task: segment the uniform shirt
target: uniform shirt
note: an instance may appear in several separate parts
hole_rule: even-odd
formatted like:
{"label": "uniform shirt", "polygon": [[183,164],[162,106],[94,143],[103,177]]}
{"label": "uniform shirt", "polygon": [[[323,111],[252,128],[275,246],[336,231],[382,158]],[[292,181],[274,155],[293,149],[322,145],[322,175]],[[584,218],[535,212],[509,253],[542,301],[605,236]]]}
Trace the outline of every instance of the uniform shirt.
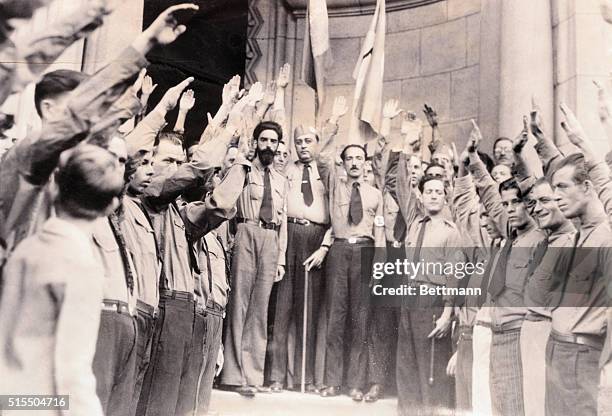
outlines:
{"label": "uniform shirt", "polygon": [[[247,175],[247,183],[238,199],[237,206],[237,217],[256,221],[260,221],[260,209],[263,201],[265,168],[261,163],[257,157],[252,163],[252,168]],[[285,266],[285,257],[287,237],[286,223],[287,213],[286,207],[288,191],[288,186],[287,179],[270,165],[270,180],[272,191],[272,211],[273,217],[271,223],[280,226],[279,235],[279,249],[278,264]]]}
{"label": "uniform shirt", "polygon": [[102,408],[96,393],[96,382],[92,369],[99,327],[104,275],[102,267],[95,259],[90,235],[71,223],[59,218],[50,218],[39,232],[21,242],[8,261],[4,269],[4,284],[0,309],[0,343],[3,347],[0,353],[0,393],[5,394],[70,394],[70,410],[71,414],[103,416]]}
{"label": "uniform shirt", "polygon": [[562,334],[590,335],[605,336],[606,332],[606,307],[610,307],[610,299],[607,292],[612,274],[612,232],[606,216],[603,212],[592,218],[580,227],[580,237],[577,248],[584,248],[585,257],[579,261],[575,261],[569,271],[567,286],[559,307],[554,309],[552,313],[552,329]]}
{"label": "uniform shirt", "polygon": [[[95,221],[92,235],[94,243],[94,252],[104,269],[104,280],[103,293],[104,299],[121,301],[129,304],[131,312],[135,312],[135,305],[136,301],[135,294],[130,294],[126,281],[124,264],[120,249],[107,217],[99,218]],[[135,276],[134,267],[128,256],[128,265],[132,270],[132,275]]]}
{"label": "uniform shirt", "polygon": [[135,287],[137,290],[139,300],[151,306],[157,307],[159,300],[159,279],[161,271],[161,264],[155,238],[155,234],[153,228],[144,212],[140,202],[137,198],[130,196],[126,196],[123,203],[124,209],[123,221],[121,223],[125,238],[127,249],[131,256],[135,271]]}
{"label": "uniform shirt", "polygon": [[44,130],[17,142],[8,152],[4,154],[0,163],[0,237],[6,241],[9,250],[21,240],[37,230],[33,226],[47,210],[40,209],[43,205],[50,206],[49,198],[44,192],[50,177],[58,162],[60,154],[78,143],[80,135],[88,131],[93,123],[99,121],[106,109],[112,105],[132,82],[132,76],[138,73],[140,69],[148,63],[142,55],[132,48],[128,48],[107,66],[80,84],[75,90],[70,93],[64,118],[47,123]]}
{"label": "uniform shirt", "polygon": [[196,152],[190,163],[181,165],[178,171],[167,177],[161,175],[153,179],[140,198],[152,221],[159,249],[161,253],[165,278],[161,286],[167,289],[193,293],[196,287],[193,267],[197,259],[195,252],[189,253],[193,246],[189,244],[187,236],[194,242],[227,219],[232,219],[236,211],[235,204],[237,199],[241,194],[245,182],[246,172],[250,167],[250,163],[240,156],[221,182],[205,200],[189,203],[179,210],[175,200],[182,191],[211,171],[209,161],[206,157],[206,147],[201,147]]}
{"label": "uniform shirt", "polygon": [[550,318],[552,308],[550,304],[552,297],[551,291],[556,290],[553,286],[555,272],[558,273],[557,265],[560,252],[563,248],[572,247],[575,237],[576,231],[572,223],[568,221],[558,229],[549,235],[546,242],[548,247],[540,263],[526,280],[524,294],[524,302],[528,309],[527,316],[541,316]]}
{"label": "uniform shirt", "polygon": [[[215,229],[203,237],[206,243],[206,246],[201,240],[198,244],[199,261],[201,270],[201,282],[206,299],[211,300],[223,307],[225,307],[227,303],[230,289],[227,272],[226,253]],[[210,262],[212,281],[212,288],[210,287],[208,269],[208,259]],[[205,248],[208,247],[208,252]]]}
{"label": "uniform shirt", "polygon": [[[503,290],[498,297],[489,303],[493,307],[491,311],[492,325],[499,326],[518,320],[523,319],[527,311],[524,299],[524,292],[525,284],[529,268],[529,264],[533,259],[537,247],[545,237],[544,233],[532,223],[531,223],[528,229],[516,238],[512,243],[512,249],[507,258],[505,282]],[[503,245],[500,251],[500,255],[503,251]],[[492,273],[490,282],[494,278]]]}
{"label": "uniform shirt", "polygon": [[[413,280],[419,282],[426,283],[437,286],[444,286],[454,288],[459,286],[459,279],[451,274],[447,275],[439,268],[427,267],[426,264],[441,265],[466,261],[462,248],[464,246],[459,230],[455,224],[443,218],[438,218],[425,221],[425,217],[419,217],[409,228],[405,242],[406,248],[406,258],[410,261],[417,263],[423,261],[423,272],[416,274]],[[425,230],[419,256],[415,258],[418,247],[418,238],[422,226],[425,226]],[[445,302],[452,304],[453,296],[444,296]]]}
{"label": "uniform shirt", "polygon": [[309,172],[313,198],[313,203],[309,206],[305,204],[303,195],[301,189],[304,164],[299,160],[288,164],[285,172],[288,182],[287,205],[287,216],[301,219],[305,219],[320,224],[329,224],[329,214],[328,197],[324,181],[321,177],[317,162],[313,161],[309,163]]}
{"label": "uniform shirt", "polygon": [[385,247],[384,232],[379,233],[375,231],[375,227],[382,228],[383,224],[375,225],[375,221],[383,221],[383,202],[381,192],[377,189],[360,180],[360,192],[362,201],[363,213],[363,217],[360,223],[356,225],[349,223],[348,218],[349,209],[352,190],[352,186],[347,177],[336,175],[332,188],[330,190],[330,203],[332,230],[332,237],[337,238],[348,239],[352,237],[366,237],[372,239],[377,247]]}

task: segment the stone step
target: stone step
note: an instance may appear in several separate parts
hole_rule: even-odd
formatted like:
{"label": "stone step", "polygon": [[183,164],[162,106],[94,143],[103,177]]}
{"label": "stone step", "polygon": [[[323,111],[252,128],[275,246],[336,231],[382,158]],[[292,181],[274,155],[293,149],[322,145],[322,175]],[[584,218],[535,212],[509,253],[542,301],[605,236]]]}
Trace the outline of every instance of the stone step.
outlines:
{"label": "stone step", "polygon": [[221,416],[358,416],[395,416],[397,412],[397,398],[387,398],[374,403],[354,402],[346,395],[328,398],[323,398],[317,395],[286,391],[282,393],[257,394],[255,398],[246,398],[234,392],[213,390],[210,409],[216,412]]}

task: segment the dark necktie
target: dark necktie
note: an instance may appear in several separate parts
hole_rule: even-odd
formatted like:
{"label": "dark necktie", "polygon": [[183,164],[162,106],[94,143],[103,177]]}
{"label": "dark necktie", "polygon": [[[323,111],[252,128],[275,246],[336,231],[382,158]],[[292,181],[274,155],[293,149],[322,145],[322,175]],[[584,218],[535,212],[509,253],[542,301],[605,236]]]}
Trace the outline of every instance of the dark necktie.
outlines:
{"label": "dark necktie", "polygon": [[129,256],[124,238],[121,232],[118,217],[116,213],[112,213],[108,218],[109,224],[119,248],[119,250],[122,260],[126,282],[126,284],[131,294],[133,294],[134,284],[134,277],[131,269],[129,263]]}
{"label": "dark necktie", "polygon": [[480,307],[484,304],[486,300],[489,282],[492,267],[496,256],[499,251],[500,245],[500,240],[496,240],[491,243],[489,260],[486,267],[481,283],[480,288],[480,294],[478,297],[478,306]]}
{"label": "dark necktie", "polygon": [[402,242],[405,240],[407,228],[407,225],[401,212],[402,211],[398,211],[395,221],[393,232],[394,239],[398,242]]}
{"label": "dark necktie", "polygon": [[413,258],[413,263],[417,263],[420,262],[420,254],[424,239],[426,228],[427,223],[430,221],[430,217],[426,216],[421,220],[421,223],[418,235]]}
{"label": "dark necktie", "polygon": [[270,169],[266,166],[264,177],[264,190],[262,204],[260,210],[260,219],[265,223],[271,223],[273,219],[273,211],[272,194],[270,173]]}
{"label": "dark necktie", "polygon": [[301,191],[303,195],[304,201],[307,206],[311,206],[313,202],[313,196],[311,184],[310,179],[310,174],[309,172],[310,164],[304,164],[302,179],[301,186]]}
{"label": "dark necktie", "polygon": [[212,268],[210,258],[210,253],[208,245],[204,236],[203,238],[202,236],[201,240],[204,247],[206,251],[207,275],[208,281],[208,300],[212,300],[213,283]]}
{"label": "dark necktie", "polygon": [[350,197],[349,214],[348,218],[349,220],[349,224],[358,225],[361,221],[363,217],[363,209],[361,196],[359,186],[360,186],[359,182],[354,182],[352,186],[351,199]]}
{"label": "dark necktie", "polygon": [[503,291],[505,287],[506,273],[506,268],[507,264],[512,248],[515,237],[516,236],[512,235],[506,240],[506,242],[500,253],[494,272],[493,272],[491,281],[488,290],[491,295],[493,299],[497,298]]}

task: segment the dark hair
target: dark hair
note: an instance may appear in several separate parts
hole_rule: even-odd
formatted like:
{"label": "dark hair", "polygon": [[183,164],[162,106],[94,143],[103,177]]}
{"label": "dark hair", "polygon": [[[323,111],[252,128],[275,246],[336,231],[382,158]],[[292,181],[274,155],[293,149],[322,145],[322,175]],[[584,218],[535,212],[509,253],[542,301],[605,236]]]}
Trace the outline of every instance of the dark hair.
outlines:
{"label": "dark hair", "polygon": [[41,101],[47,98],[52,98],[64,93],[69,92],[77,88],[81,82],[87,79],[87,75],[78,71],[66,70],[57,70],[45,74],[35,87],[34,97],[35,105],[38,115],[42,117],[41,110]]}
{"label": "dark hair", "polygon": [[492,148],[494,152],[494,150],[495,148],[498,143],[505,140],[511,142],[509,143],[513,143],[513,142],[510,138],[501,136],[503,137],[499,137],[495,140]]}
{"label": "dark hair", "polygon": [[144,149],[139,149],[135,155],[129,155],[125,167],[124,179],[126,183],[130,181],[130,176],[134,174],[139,167],[141,166],[144,159],[146,155],[151,155],[151,151]]}
{"label": "dark hair", "polygon": [[358,148],[362,150],[364,154],[364,159],[367,159],[368,157],[366,148],[364,146],[357,144],[350,144],[346,146],[345,146],[340,155],[340,157],[342,160],[343,162],[345,159],[346,151],[351,148]]}
{"label": "dark hair", "polygon": [[445,172],[446,170],[446,168],[442,165],[436,162],[433,161],[425,168],[424,173],[426,173],[429,169],[437,167],[443,169]]}
{"label": "dark hair", "polygon": [[499,184],[499,191],[500,195],[503,191],[513,190],[511,189],[516,189],[518,197],[522,200],[523,196],[520,188],[518,184],[518,183],[514,177],[513,177],[504,181]]}
{"label": "dark hair", "polygon": [[70,150],[68,154],[63,156],[56,177],[59,190],[58,202],[65,211],[78,218],[94,219],[102,215],[112,202],[114,198],[119,196],[124,188],[124,181],[114,157],[111,153],[97,146],[88,144],[81,144]]}
{"label": "dark hair", "polygon": [[266,130],[271,130],[277,133],[279,144],[282,140],[283,136],[282,127],[277,123],[273,121],[262,121],[254,128],[253,135],[253,139],[258,140],[262,132]]}
{"label": "dark hair", "polygon": [[585,161],[584,157],[582,153],[574,153],[562,159],[557,163],[556,163],[553,175],[561,169],[570,166],[574,168],[572,179],[576,184],[583,184],[587,180],[591,180],[585,165]]}
{"label": "dark hair", "polygon": [[154,149],[154,154],[157,154],[158,150],[158,147],[161,142],[168,142],[176,146],[180,146],[184,152],[183,143],[183,136],[181,133],[173,132],[161,132],[157,137],[157,144]]}
{"label": "dark hair", "polygon": [[[436,176],[425,174],[421,179],[418,184],[418,188],[421,193],[423,193],[424,187],[425,184],[429,182],[434,180],[442,182],[445,194],[446,194],[446,184],[444,178],[443,178]],[[431,164],[430,167],[432,166]]]}

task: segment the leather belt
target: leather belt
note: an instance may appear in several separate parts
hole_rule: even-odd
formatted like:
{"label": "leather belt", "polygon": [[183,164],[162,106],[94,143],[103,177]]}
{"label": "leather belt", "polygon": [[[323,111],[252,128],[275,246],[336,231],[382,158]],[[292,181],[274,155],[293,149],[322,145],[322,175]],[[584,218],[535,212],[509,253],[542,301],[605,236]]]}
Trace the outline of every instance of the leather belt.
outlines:
{"label": "leather belt", "polygon": [[352,237],[348,238],[336,238],[335,237],[334,242],[348,243],[351,244],[364,243],[368,242],[369,243],[373,243],[373,239],[369,237]]}
{"label": "leather belt", "polygon": [[300,224],[298,225],[308,226],[312,225],[321,227],[326,228],[330,227],[329,226],[328,224],[323,224],[311,221],[306,219],[302,219],[294,217],[287,217],[287,222],[289,223]]}
{"label": "leather belt", "polygon": [[460,325],[458,329],[459,335],[458,341],[462,341],[463,340],[467,341],[472,340],[473,328],[473,327],[465,325]]}
{"label": "leather belt", "polygon": [[181,291],[162,289],[164,290],[160,290],[160,297],[164,297],[165,298],[181,300],[192,301],[194,300],[194,296],[193,293]]}
{"label": "leather belt", "polygon": [[280,230],[280,225],[279,225],[272,223],[266,223],[262,221],[243,218],[236,218],[236,222],[239,223],[244,223],[254,225],[264,229],[272,230],[276,231]]}
{"label": "leather belt", "polygon": [[492,329],[492,324],[490,322],[480,321],[476,321],[475,324],[476,325],[484,327],[490,329]]}
{"label": "leather belt", "polygon": [[196,314],[203,315],[201,316],[206,316],[206,308],[205,308],[200,305],[196,305],[195,310]]}
{"label": "leather belt", "polygon": [[543,322],[541,321],[551,322],[551,318],[547,316],[542,315],[533,313],[528,313],[525,317],[524,319],[531,322]]}
{"label": "leather belt", "polygon": [[506,332],[513,331],[517,330],[521,328],[523,323],[523,319],[518,319],[520,320],[517,320],[500,325],[491,325],[491,329],[493,333],[501,333]]}
{"label": "leather belt", "polygon": [[157,311],[155,307],[144,302],[140,300],[137,300],[137,309],[142,311],[147,314],[153,316],[151,317],[156,317],[157,315]]}
{"label": "leather belt", "polygon": [[225,307],[224,307],[217,303],[211,300],[210,299],[207,303],[206,308],[207,313],[217,316],[223,319],[225,314]]}
{"label": "leather belt", "polygon": [[561,334],[552,329],[550,336],[555,340],[561,342],[582,345],[591,347],[598,350],[602,350],[604,345],[604,337],[595,335],[577,335],[573,334],[569,335]]}
{"label": "leather belt", "polygon": [[101,309],[104,311],[116,312],[122,314],[130,314],[129,306],[126,302],[115,300],[103,299]]}
{"label": "leather belt", "polygon": [[395,248],[400,248],[404,247],[404,242],[400,241],[392,241],[394,242],[389,242],[392,247]]}

